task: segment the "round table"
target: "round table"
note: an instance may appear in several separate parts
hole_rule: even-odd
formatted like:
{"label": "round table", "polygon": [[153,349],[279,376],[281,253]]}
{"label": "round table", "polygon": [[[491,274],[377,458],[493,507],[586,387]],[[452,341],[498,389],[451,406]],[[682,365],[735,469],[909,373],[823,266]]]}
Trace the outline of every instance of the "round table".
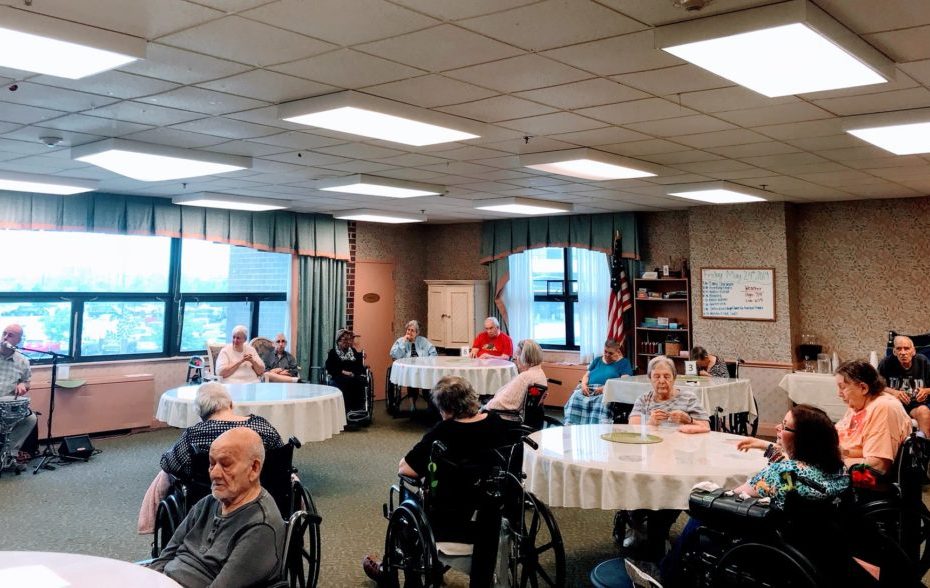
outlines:
{"label": "round table", "polygon": [[0,586],[70,587],[75,588],[122,588],[126,586],[137,588],[179,588],[179,584],[162,574],[137,564],[95,556],[65,553],[18,551],[0,551]]}
{"label": "round table", "polygon": [[836,422],[843,418],[848,408],[839,396],[837,390],[836,377],[832,374],[823,374],[803,372],[787,373],[778,384],[779,388],[786,391],[790,400],[796,404],[806,403],[823,409],[832,421]]}
{"label": "round table", "polygon": [[[531,438],[539,444],[538,450],[524,449],[524,470],[527,474],[526,487],[550,507],[598,508],[607,510],[662,509],[687,509],[691,489],[697,482],[710,481],[727,488],[736,487],[765,467],[767,462],[760,451],[741,452],[736,449],[737,442],[745,437],[723,433],[683,434],[671,426],[579,425],[543,429],[532,434]],[[603,440],[600,435],[613,431],[626,431],[640,433],[644,427],[646,433],[661,436],[662,442],[650,444],[624,444]]]}
{"label": "round table", "polygon": [[[294,435],[302,442],[313,442],[326,440],[339,433],[346,425],[343,393],[336,387],[312,384],[284,383],[225,384],[233,402],[235,414],[245,416],[251,413],[265,418],[277,429],[284,440]],[[167,390],[161,396],[155,417],[175,427],[187,428],[201,421],[194,402],[199,385],[190,385]]]}
{"label": "round table", "polygon": [[392,365],[390,379],[393,384],[412,388],[431,389],[442,377],[451,375],[463,377],[469,381],[479,395],[494,394],[498,389],[516,376],[518,372],[515,364],[507,360],[490,358],[475,359],[467,357],[451,356],[433,356],[431,357],[414,357],[395,360]]}

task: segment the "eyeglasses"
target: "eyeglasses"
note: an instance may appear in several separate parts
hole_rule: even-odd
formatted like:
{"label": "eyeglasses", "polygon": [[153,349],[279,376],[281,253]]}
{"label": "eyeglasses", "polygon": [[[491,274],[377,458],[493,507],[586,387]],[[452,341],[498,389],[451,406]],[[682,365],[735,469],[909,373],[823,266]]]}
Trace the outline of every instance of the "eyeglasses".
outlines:
{"label": "eyeglasses", "polygon": [[286,343],[286,340],[277,340],[274,342],[279,343]]}
{"label": "eyeglasses", "polygon": [[788,426],[783,422],[778,425],[783,431],[784,431],[793,433],[797,431],[793,428]]}

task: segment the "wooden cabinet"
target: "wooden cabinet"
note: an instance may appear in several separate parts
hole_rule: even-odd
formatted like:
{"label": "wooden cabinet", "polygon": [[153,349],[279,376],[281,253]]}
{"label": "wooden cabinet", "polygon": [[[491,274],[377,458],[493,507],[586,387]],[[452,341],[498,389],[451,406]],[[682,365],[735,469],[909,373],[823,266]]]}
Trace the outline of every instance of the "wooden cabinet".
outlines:
{"label": "wooden cabinet", "polygon": [[[670,339],[677,339],[679,351],[689,351],[692,345],[690,280],[686,278],[674,278],[644,279],[634,279],[633,303],[634,307],[635,339],[634,344],[636,373],[645,374],[649,360],[656,355],[668,355],[667,345]],[[676,329],[650,325],[646,326],[647,318],[654,319],[662,318],[678,325]],[[641,297],[644,290],[657,296]],[[677,367],[683,370],[683,364]],[[672,357],[679,357],[677,352]]]}
{"label": "wooden cabinet", "polygon": [[488,282],[481,280],[425,280],[428,287],[427,337],[436,347],[457,349],[471,345],[477,333],[483,329],[483,323],[488,314]]}

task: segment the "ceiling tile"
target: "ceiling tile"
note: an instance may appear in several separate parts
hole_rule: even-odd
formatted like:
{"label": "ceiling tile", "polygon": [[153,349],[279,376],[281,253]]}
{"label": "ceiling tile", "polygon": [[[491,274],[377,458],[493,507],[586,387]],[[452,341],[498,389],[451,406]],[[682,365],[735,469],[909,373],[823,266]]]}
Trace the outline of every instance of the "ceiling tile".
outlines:
{"label": "ceiling tile", "polygon": [[193,87],[184,87],[161,94],[141,98],[140,102],[166,107],[214,115],[218,115],[265,106],[267,103],[220,92]]}
{"label": "ceiling tile", "polygon": [[514,92],[534,89],[577,81],[591,77],[583,72],[537,55],[524,55],[491,63],[456,70],[446,73],[450,77],[503,92]]}
{"label": "ceiling tile", "polygon": [[33,107],[53,109],[61,111],[76,112],[95,108],[118,102],[116,98],[80,92],[59,88],[54,88],[29,82],[20,82],[18,85],[19,89],[14,92],[8,91],[0,96],[3,101]]}
{"label": "ceiling tile", "polygon": [[496,92],[456,80],[433,74],[370,87],[366,88],[366,92],[375,95],[422,107],[430,108],[474,101],[493,96]]}
{"label": "ceiling tile", "polygon": [[595,74],[607,76],[679,65],[683,62],[670,54],[655,48],[653,31],[647,30],[608,39],[551,50],[541,53],[544,56]]}
{"label": "ceiling tile", "polygon": [[864,39],[884,53],[897,63],[903,63],[930,58],[930,43],[926,42],[930,34],[930,25],[915,27],[865,35]]}
{"label": "ceiling tile", "polygon": [[383,164],[400,167],[411,167],[433,165],[443,163],[445,159],[429,155],[414,153],[404,153],[406,154],[391,156],[379,161]]}
{"label": "ceiling tile", "polygon": [[355,159],[341,164],[328,164],[324,167],[328,169],[339,171],[346,173],[375,173],[380,174],[381,172],[396,168],[393,165],[380,162],[365,161],[359,159]]}
{"label": "ceiling tile", "polygon": [[721,156],[699,150],[689,150],[676,152],[660,154],[653,154],[649,156],[650,161],[663,165],[674,166],[681,163],[689,163],[703,161],[709,161],[721,159]]}
{"label": "ceiling tile", "polygon": [[51,76],[35,76],[29,81],[44,85],[70,89],[75,91],[101,95],[121,99],[130,99],[142,96],[169,91],[177,87],[175,83],[127,73],[115,70],[111,70],[77,80],[73,80]]}
{"label": "ceiling tile", "polygon": [[783,143],[772,141],[730,146],[707,147],[707,151],[727,157],[741,158],[797,152],[800,148]]}
{"label": "ceiling tile", "polygon": [[161,35],[191,26],[221,16],[221,12],[183,0],[159,0],[158,10],[152,10],[150,0],[83,0],[79,3],[68,0],[45,0],[35,3],[5,3],[18,4],[17,8],[47,14],[51,16],[148,39],[153,39]]}
{"label": "ceiling tile", "polygon": [[748,157],[742,157],[742,161],[755,166],[777,171],[800,166],[826,163],[828,161],[820,156],[808,153],[799,152],[795,153],[790,153]]}
{"label": "ceiling tile", "polygon": [[20,127],[5,133],[4,138],[32,143],[46,148],[38,153],[42,154],[50,152],[50,148],[43,143],[39,137],[55,136],[62,138],[61,142],[54,146],[53,149],[64,151],[69,147],[99,140],[105,137],[97,135],[67,131],[63,131],[36,126],[29,126],[25,127]]}
{"label": "ceiling tile", "polygon": [[763,142],[768,141],[766,137],[752,131],[741,129],[735,129],[677,137],[672,137],[676,142],[696,148],[702,149],[706,148],[715,147]]}
{"label": "ceiling tile", "polygon": [[248,72],[225,78],[199,84],[200,87],[263,101],[277,103],[329,93],[337,90],[332,86],[326,85],[287,75],[260,69],[256,69]]}
{"label": "ceiling tile", "polygon": [[841,116],[853,115],[930,106],[930,90],[922,87],[860,96],[820,100],[814,101],[818,106],[835,114]]}
{"label": "ceiling tile", "polygon": [[271,135],[280,133],[280,129],[251,123],[243,121],[232,120],[219,117],[211,117],[174,125],[172,128],[231,139],[249,139]]}
{"label": "ceiling tile", "polygon": [[636,141],[611,145],[598,146],[600,150],[606,151],[623,155],[634,156],[646,156],[659,153],[668,153],[682,151],[682,146],[673,142],[660,139],[649,139],[651,140]]}
{"label": "ceiling tile", "polygon": [[[730,87],[683,93],[680,98],[682,104],[703,112],[712,113],[770,106],[798,102],[797,98],[793,96],[770,98],[741,86],[730,86]],[[669,71],[670,68],[661,71]]]}
{"label": "ceiling tile", "polygon": [[724,159],[719,160],[705,161],[699,162],[681,163],[674,166],[678,169],[689,172],[702,174],[706,175],[718,172],[735,171],[751,169],[755,166],[740,161]]}
{"label": "ceiling tile", "polygon": [[282,147],[264,144],[253,141],[242,141],[236,140],[212,146],[210,150],[216,152],[254,157],[259,157],[283,152],[288,150]]}
{"label": "ceiling tile", "polygon": [[325,54],[275,66],[274,70],[345,89],[354,89],[421,75],[422,71],[349,49],[343,49]]}
{"label": "ceiling tile", "polygon": [[671,101],[659,98],[650,98],[617,104],[580,109],[576,112],[582,115],[613,124],[623,125],[629,123],[662,119],[670,117],[679,117],[699,114],[689,108],[683,107]]}
{"label": "ceiling tile", "polygon": [[894,73],[893,79],[889,82],[866,85],[840,89],[809,93],[799,96],[807,101],[813,101],[833,98],[877,94],[898,90],[913,88],[919,85],[916,81],[909,76],[900,66],[905,64],[897,64]]}
{"label": "ceiling tile", "polygon": [[460,25],[488,36],[531,51],[538,51],[620,35],[644,29],[643,25],[603,6],[587,0],[547,0],[530,6],[516,8],[491,15],[460,21]]}
{"label": "ceiling tile", "polygon": [[801,149],[813,151],[817,151],[823,149],[834,149],[848,147],[853,147],[862,145],[862,140],[854,136],[847,133],[839,135],[813,137],[795,138],[787,139],[785,142]]}
{"label": "ceiling tile", "polygon": [[789,104],[773,105],[766,107],[738,110],[716,113],[718,117],[744,127],[791,123],[827,118],[831,117],[830,113],[816,106],[803,102],[794,102]]}
{"label": "ceiling tile", "polygon": [[[522,53],[519,49],[450,24],[443,25],[356,47],[361,51],[433,72],[439,72],[516,56]],[[429,47],[429,51],[424,51],[423,47]]]}
{"label": "ceiling tile", "polygon": [[611,77],[616,81],[648,92],[655,95],[664,96],[680,93],[728,87],[732,86],[732,82],[691,64],[676,65],[669,68],[624,74]]}
{"label": "ceiling tile", "polygon": [[204,117],[202,114],[133,101],[124,101],[85,112],[85,114],[110,120],[118,120],[149,125],[169,125]]}
{"label": "ceiling tile", "polygon": [[623,128],[615,126],[610,126],[589,130],[557,134],[552,136],[553,139],[567,142],[583,146],[593,146],[610,144],[649,139],[648,135]]}
{"label": "ceiling tile", "polygon": [[926,86],[930,86],[930,59],[925,59],[908,63],[898,64],[898,68],[902,70],[919,82]]}
{"label": "ceiling tile", "polygon": [[51,129],[108,137],[117,137],[151,128],[151,126],[147,125],[117,120],[107,119],[79,114],[71,114],[43,122],[42,126]]}
{"label": "ceiling tile", "polygon": [[438,20],[380,0],[353,0],[349,6],[344,0],[279,0],[242,13],[244,17],[343,46],[348,46],[393,36],[438,24]]}
{"label": "ceiling tile", "polygon": [[[502,156],[502,152],[492,149],[470,145],[440,152],[439,154],[442,158],[451,160],[468,161],[478,160]],[[515,166],[506,166],[510,168]]]}
{"label": "ceiling tile", "polygon": [[753,129],[753,130],[775,139],[785,140],[799,138],[832,136],[844,133],[842,120],[838,118],[827,119],[793,123],[761,126]]}
{"label": "ceiling tile", "polygon": [[[190,28],[178,33],[163,37],[158,41],[164,44],[213,56],[218,56],[257,67],[261,67],[301,59],[333,49],[335,46],[329,43],[246,19],[238,16],[228,16],[217,20]],[[253,42],[241,42],[250,38]]]}
{"label": "ceiling tile", "polygon": [[362,143],[354,143],[317,148],[315,152],[345,157],[360,159],[381,159],[389,157],[402,155],[406,152],[398,149],[390,149]]}
{"label": "ceiling tile", "polygon": [[225,141],[222,138],[205,134],[191,132],[179,129],[167,128],[156,128],[125,136],[126,139],[137,141],[174,147],[187,148],[201,148],[210,146]]}
{"label": "ceiling tile", "polygon": [[732,129],[734,125],[707,115],[693,115],[690,116],[635,123],[627,123],[626,128],[643,133],[660,137],[665,137],[710,132]]}
{"label": "ceiling tile", "polygon": [[510,96],[497,96],[482,100],[440,108],[438,109],[444,112],[485,122],[496,122],[504,120],[519,118],[554,112],[553,108]]}
{"label": "ceiling tile", "polygon": [[673,2],[657,2],[653,0],[602,0],[603,3],[614,8],[630,17],[654,26],[668,23],[709,16],[716,13],[732,11],[764,4],[771,3],[773,0],[731,0],[721,3],[713,3],[709,2],[699,11],[690,12]]}
{"label": "ceiling tile", "polygon": [[889,9],[888,3],[869,0],[818,0],[818,5],[846,25],[861,34],[904,28],[919,25],[930,24],[930,12],[927,8],[926,0],[894,0],[894,9]]}
{"label": "ceiling tile", "polygon": [[565,112],[556,113],[518,119],[502,122],[502,126],[515,129],[535,135],[548,135],[576,130],[594,129],[602,127],[602,123],[579,115]]}
{"label": "ceiling tile", "polygon": [[0,102],[0,121],[12,122],[22,124],[32,124],[41,121],[54,118],[66,114],[60,111],[52,110],[5,102]]}
{"label": "ceiling tile", "polygon": [[466,3],[459,0],[395,0],[395,3],[417,10],[443,20],[456,20],[503,11],[518,6],[535,3],[539,0],[470,0]]}
{"label": "ceiling tile", "polygon": [[597,78],[589,80],[523,92],[517,94],[518,96],[556,107],[569,110],[587,107],[636,100],[650,97],[646,93],[602,78]]}
{"label": "ceiling tile", "polygon": [[147,59],[137,61],[119,68],[122,71],[133,73],[153,78],[161,79],[183,84],[191,84],[228,76],[249,70],[249,66],[156,43],[148,43]]}

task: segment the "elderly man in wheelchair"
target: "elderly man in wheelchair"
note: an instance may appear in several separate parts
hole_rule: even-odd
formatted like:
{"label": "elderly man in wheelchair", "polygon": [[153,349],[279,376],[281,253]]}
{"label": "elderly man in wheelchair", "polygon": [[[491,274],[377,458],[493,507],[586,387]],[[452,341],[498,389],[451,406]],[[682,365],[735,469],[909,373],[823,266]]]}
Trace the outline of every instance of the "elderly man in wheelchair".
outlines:
{"label": "elderly man in wheelchair", "polygon": [[363,562],[364,571],[381,586],[440,586],[445,571],[453,568],[468,574],[472,586],[545,585],[564,586],[564,551],[558,527],[548,508],[522,487],[522,475],[512,462],[513,448],[521,443],[522,432],[493,413],[481,412],[477,395],[469,382],[461,377],[446,376],[432,389],[432,399],[443,418],[401,461],[399,467],[400,484],[392,487],[383,512],[389,521],[386,537],[384,560],[379,562],[369,555]]}

